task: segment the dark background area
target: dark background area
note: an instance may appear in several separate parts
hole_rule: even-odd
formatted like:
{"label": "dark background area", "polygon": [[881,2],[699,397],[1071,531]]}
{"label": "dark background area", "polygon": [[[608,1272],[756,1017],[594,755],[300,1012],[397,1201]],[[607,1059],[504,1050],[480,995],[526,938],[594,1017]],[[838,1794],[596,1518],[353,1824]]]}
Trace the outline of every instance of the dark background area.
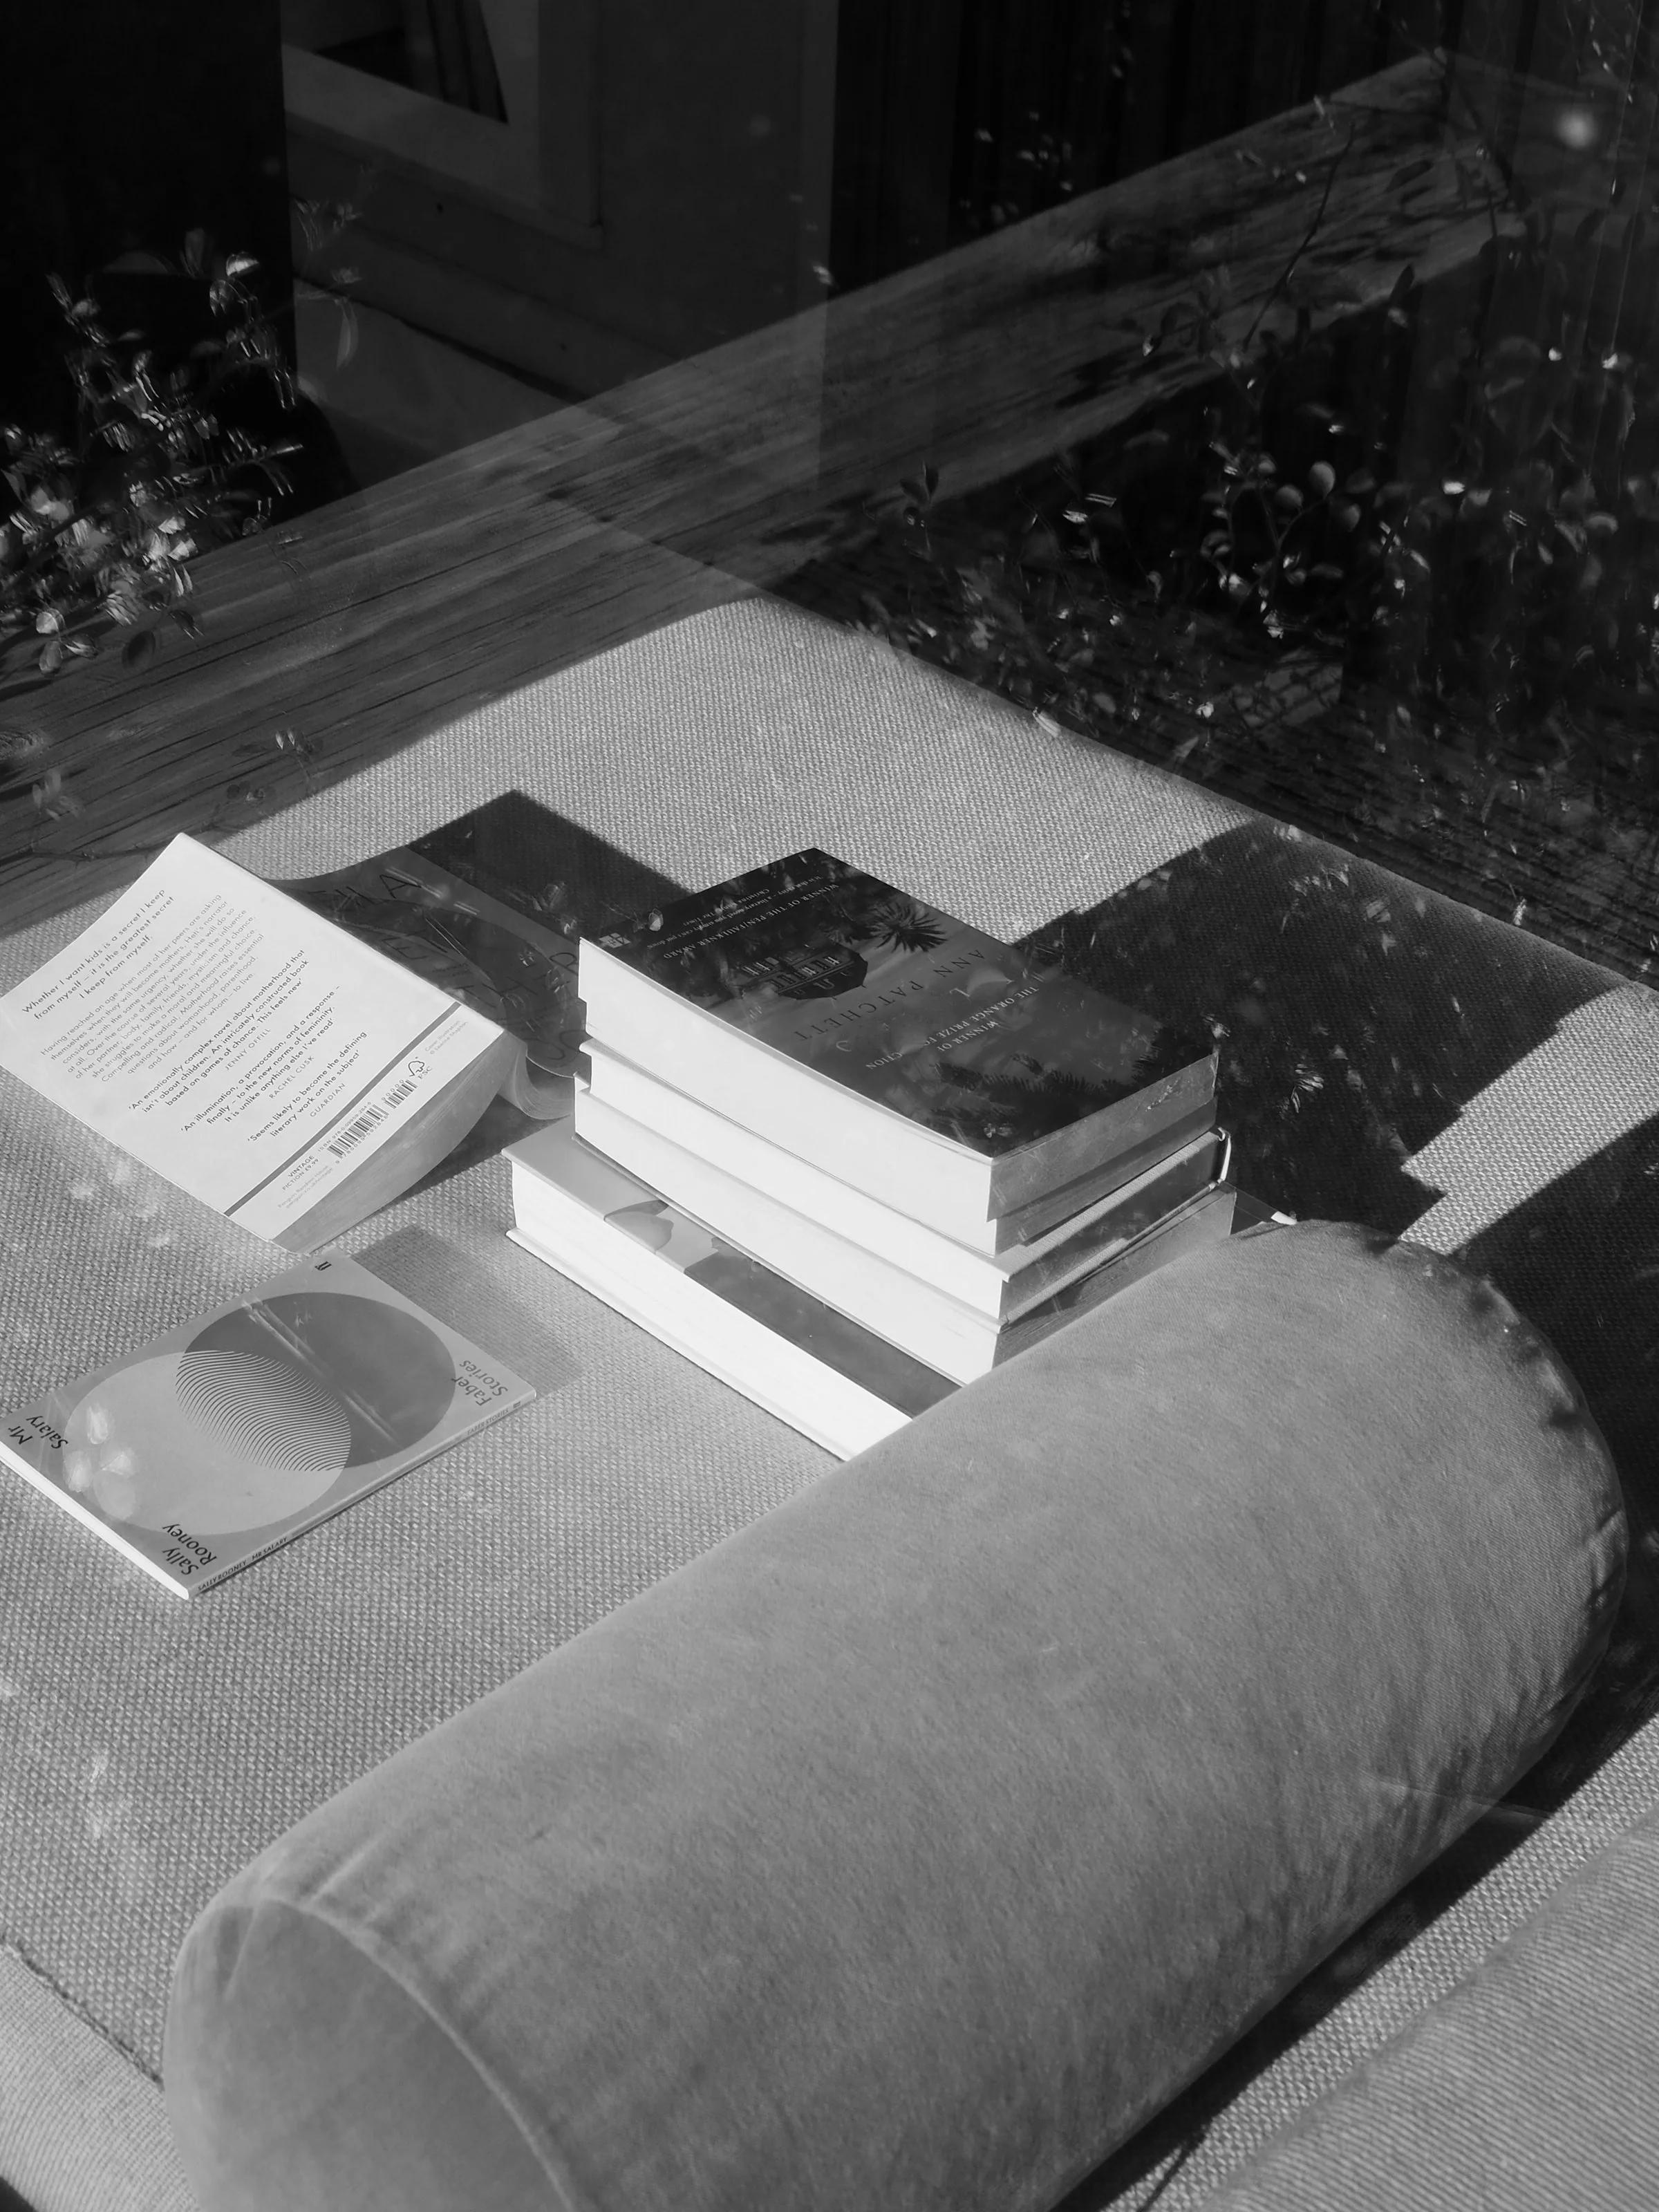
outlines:
{"label": "dark background area", "polygon": [[[260,264],[256,289],[280,331],[291,331],[289,200],[277,0],[72,0],[72,5],[7,8],[0,96],[0,419],[68,430],[73,401],[62,368],[64,326],[46,281],[55,273],[77,295],[110,263],[136,253],[177,260],[191,230],[205,230],[210,248],[252,253]],[[191,328],[206,316],[205,300],[178,277],[155,301],[155,277],[145,301],[149,314]],[[118,304],[107,284],[100,290],[100,304]]]}

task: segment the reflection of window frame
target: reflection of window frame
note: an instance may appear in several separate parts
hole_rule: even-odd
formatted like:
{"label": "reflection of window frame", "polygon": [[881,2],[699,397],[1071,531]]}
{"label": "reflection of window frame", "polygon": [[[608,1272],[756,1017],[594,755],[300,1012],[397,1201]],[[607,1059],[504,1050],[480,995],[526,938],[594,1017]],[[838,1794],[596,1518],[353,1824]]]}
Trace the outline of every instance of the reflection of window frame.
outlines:
{"label": "reflection of window frame", "polygon": [[429,250],[453,209],[458,228],[467,216],[502,219],[539,239],[595,252],[604,242],[599,205],[598,0],[538,0],[537,118],[532,130],[487,118],[292,45],[283,45],[283,78],[295,188],[306,197],[320,176],[331,179],[339,155],[376,173],[375,228]]}

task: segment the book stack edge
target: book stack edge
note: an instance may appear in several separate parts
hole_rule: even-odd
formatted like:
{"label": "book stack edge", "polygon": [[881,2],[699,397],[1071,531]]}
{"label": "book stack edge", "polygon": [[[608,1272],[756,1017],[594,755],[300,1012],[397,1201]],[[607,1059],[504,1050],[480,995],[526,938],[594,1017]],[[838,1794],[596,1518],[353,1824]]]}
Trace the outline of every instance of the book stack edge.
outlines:
{"label": "book stack edge", "polygon": [[511,1146],[516,1242],[833,1452],[846,1457],[1157,1267],[1231,1232],[1237,1212],[1227,1137],[1214,1123],[1214,1054],[1208,1040],[1189,1040],[823,854],[808,851],[678,902],[580,949],[590,1073],[577,1084],[572,1115]]}

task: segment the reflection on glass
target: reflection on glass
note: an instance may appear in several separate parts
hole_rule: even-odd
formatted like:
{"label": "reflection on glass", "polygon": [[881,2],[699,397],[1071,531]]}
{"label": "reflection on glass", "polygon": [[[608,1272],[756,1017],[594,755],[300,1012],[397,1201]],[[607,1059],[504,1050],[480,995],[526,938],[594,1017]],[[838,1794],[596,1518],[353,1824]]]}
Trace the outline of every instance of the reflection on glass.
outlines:
{"label": "reflection on glass", "polygon": [[[1654,958],[1659,403],[1652,368],[1654,45],[1638,0],[1449,0],[1399,8],[1344,0],[1286,8],[1132,0],[1018,10],[989,0],[599,6],[599,0],[283,0],[240,11],[234,39],[200,0],[166,0],[143,46],[112,4],[102,35],[122,66],[87,82],[39,32],[6,94],[6,185],[19,216],[0,252],[9,518],[0,536],[0,854],[41,898],[37,863],[143,824],[160,767],[137,745],[125,793],[86,775],[84,731],[185,683],[217,644],[316,624],[343,699],[250,741],[246,713],[209,685],[200,757],[169,766],[168,804],[210,832],[295,796],[337,759],[349,714],[372,753],[374,701],[391,689],[388,608],[428,642],[434,608],[452,610],[432,694],[508,686],[599,635],[606,565],[641,539],[857,623],[1109,744],[1156,758],[1638,975]],[[553,645],[518,635],[564,561],[599,580]],[[670,565],[605,639],[689,605],[684,572]],[[57,102],[88,117],[72,161],[40,121]]]}

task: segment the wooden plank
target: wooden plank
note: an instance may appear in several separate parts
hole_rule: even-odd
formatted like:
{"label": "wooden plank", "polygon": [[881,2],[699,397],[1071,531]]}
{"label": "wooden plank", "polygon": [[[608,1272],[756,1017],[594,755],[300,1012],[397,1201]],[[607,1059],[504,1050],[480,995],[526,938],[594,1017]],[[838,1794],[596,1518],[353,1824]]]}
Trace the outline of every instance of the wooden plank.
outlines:
{"label": "wooden plank", "polygon": [[[698,563],[751,584],[777,581],[828,538],[848,505],[888,490],[925,457],[938,466],[945,495],[999,481],[1212,373],[1207,358],[1145,343],[1205,268],[1228,267],[1233,291],[1218,331],[1227,343],[1294,319],[1279,283],[1297,255],[1325,282],[1344,279],[1349,306],[1384,299],[1407,261],[1424,276],[1465,263],[1488,232],[1460,200],[1454,159],[1469,143],[1443,124],[1439,73],[1416,61],[1369,82],[1354,100],[1304,108],[605,396],[418,469],[294,526],[197,562],[199,645],[173,640],[138,678],[107,658],[0,709],[32,754],[28,776],[54,771],[78,814],[43,823],[24,780],[0,788],[0,921],[14,925],[132,873],[132,854],[178,826],[223,826],[228,789],[249,784],[246,747],[291,730],[311,777],[331,776],[409,742],[474,703],[685,610]],[[921,367],[930,386],[930,453],[917,453],[909,406]],[[236,804],[256,811],[293,796],[295,772],[284,769]],[[1392,179],[1413,158],[1430,166],[1403,191]]]}

